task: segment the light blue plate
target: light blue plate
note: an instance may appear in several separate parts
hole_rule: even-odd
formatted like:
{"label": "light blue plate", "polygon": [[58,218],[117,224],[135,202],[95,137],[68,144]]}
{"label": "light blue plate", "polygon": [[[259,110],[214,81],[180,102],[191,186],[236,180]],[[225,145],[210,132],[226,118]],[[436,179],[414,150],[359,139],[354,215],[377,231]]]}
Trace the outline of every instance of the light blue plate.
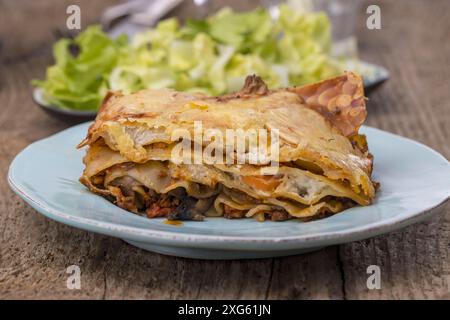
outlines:
{"label": "light blue plate", "polygon": [[253,219],[227,220],[222,218],[208,218],[203,222],[185,222],[180,226],[166,225],[163,219],[149,219],[132,214],[115,206],[106,200],[90,192],[77,181],[83,170],[82,158],[85,150],[75,150],[75,145],[85,136],[89,123],[84,123],[32,144],[20,153],[11,164],[8,179],[13,190],[23,199],[39,212],[51,219],[82,229],[121,238],[133,245],[152,251],[184,257],[211,259],[238,259],[282,256],[302,253],[326,246],[368,238],[398,229],[419,221],[439,211],[450,196],[450,164],[444,157],[431,149],[414,141],[372,128],[365,127],[361,130],[367,135],[371,151],[375,157],[374,179],[382,184],[374,205],[366,207],[356,207],[322,220],[304,223],[294,220],[283,222],[258,222]]}

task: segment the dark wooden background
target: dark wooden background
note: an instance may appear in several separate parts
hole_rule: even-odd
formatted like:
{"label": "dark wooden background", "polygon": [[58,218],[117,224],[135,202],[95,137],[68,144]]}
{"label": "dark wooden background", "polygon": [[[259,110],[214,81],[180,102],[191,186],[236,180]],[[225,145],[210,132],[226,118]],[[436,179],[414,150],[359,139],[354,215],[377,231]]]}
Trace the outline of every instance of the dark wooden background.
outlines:
{"label": "dark wooden background", "polygon": [[[328,248],[306,255],[283,258],[241,261],[204,261],[170,257],[143,251],[126,244],[121,240],[82,231],[51,221],[38,214],[11,192],[5,179],[10,162],[17,153],[30,143],[53,134],[71,125],[52,118],[36,107],[31,98],[30,79],[43,77],[46,66],[51,63],[51,46],[60,32],[65,30],[66,9],[69,4],[79,4],[82,12],[82,27],[95,22],[105,7],[117,1],[0,0],[0,177],[0,298],[93,298],[97,299],[134,298],[203,298],[221,299],[237,298],[300,299],[304,298],[369,299],[450,298],[450,211],[448,205],[445,212],[431,220],[388,235],[368,240]],[[366,1],[364,8],[373,3],[380,5],[382,12],[382,30],[370,31],[364,27],[365,11],[361,10],[358,34],[363,59],[386,66],[391,71],[391,78],[368,102],[369,118],[367,124],[423,142],[449,158],[450,154],[450,16],[450,0],[414,0],[388,1]],[[78,264],[82,270],[81,290],[66,289],[66,266]],[[373,263],[381,267],[382,290],[368,290],[366,268]]]}

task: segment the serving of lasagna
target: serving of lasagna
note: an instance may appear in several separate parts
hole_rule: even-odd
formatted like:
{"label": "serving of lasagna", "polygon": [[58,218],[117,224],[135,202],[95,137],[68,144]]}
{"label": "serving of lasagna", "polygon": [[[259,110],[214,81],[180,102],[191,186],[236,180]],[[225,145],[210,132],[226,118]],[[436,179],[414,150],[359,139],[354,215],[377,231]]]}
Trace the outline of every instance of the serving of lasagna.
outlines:
{"label": "serving of lasagna", "polygon": [[[164,217],[170,220],[203,220],[205,216],[221,216],[227,218],[253,217],[261,221],[267,220],[280,221],[296,218],[304,220],[322,217],[339,212],[354,205],[368,206],[375,197],[375,184],[371,179],[373,159],[368,149],[365,137],[357,132],[366,118],[365,100],[362,80],[357,74],[347,73],[341,76],[303,87],[270,90],[258,76],[248,76],[240,92],[212,98],[200,93],[177,92],[167,89],[149,89],[126,95],[116,92],[109,93],[105,98],[95,121],[90,127],[86,137],[77,147],[89,146],[84,160],[85,168],[80,181],[93,192],[104,197],[123,209],[152,218]],[[258,146],[277,146],[264,153],[264,157],[254,160],[254,154],[260,152],[250,145],[251,138],[264,142]],[[236,135],[228,140],[230,131],[247,133],[243,144],[235,143]],[[193,150],[189,155],[183,154],[187,147]],[[197,156],[206,153],[211,156],[207,159]],[[199,123],[203,131],[196,132]],[[262,132],[267,132],[263,139]]]}

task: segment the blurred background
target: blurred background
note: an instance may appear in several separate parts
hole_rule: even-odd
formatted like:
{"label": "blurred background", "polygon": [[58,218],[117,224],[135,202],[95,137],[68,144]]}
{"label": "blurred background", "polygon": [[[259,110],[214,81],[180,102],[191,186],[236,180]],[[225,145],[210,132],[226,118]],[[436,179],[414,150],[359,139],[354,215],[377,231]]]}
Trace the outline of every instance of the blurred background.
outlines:
{"label": "blurred background", "polygon": [[[179,91],[200,92],[209,95],[218,95],[238,91],[242,86],[247,75],[258,74],[271,89],[309,84],[340,75],[347,71],[358,73],[363,77],[367,96],[389,78],[389,72],[381,66],[359,59],[356,33],[358,13],[364,10],[359,0],[289,0],[283,1],[265,0],[249,2],[214,0],[133,0],[106,7],[99,16],[99,25],[81,27],[81,18],[85,9],[75,5],[67,7],[66,30],[56,30],[56,37],[63,37],[53,45],[54,64],[48,67],[44,78],[33,81],[34,87],[33,96],[38,105],[50,114],[87,120],[93,118],[107,90],[129,93],[144,89],[172,88]],[[377,29],[381,28],[381,8],[372,5],[378,12],[367,9],[371,19],[377,21]],[[371,25],[363,22],[367,29],[372,29]]]}
{"label": "blurred background", "polygon": [[[369,114],[368,124],[425,141],[445,154],[450,152],[448,145],[448,103],[449,97],[447,80],[449,73],[448,68],[450,55],[447,43],[443,40],[449,32],[448,13],[449,1],[433,1],[433,5],[428,5],[426,1],[416,1],[411,6],[407,0],[395,1],[336,0],[332,1],[314,0],[308,2],[316,9],[324,9],[331,15],[335,40],[357,39],[359,58],[384,67],[390,71],[391,79],[371,97],[368,104]],[[67,6],[75,4],[81,8],[81,30],[85,30],[88,25],[100,23],[112,6],[131,3],[126,1],[114,0],[83,1],[47,0],[34,1],[20,0],[0,0],[0,95],[4,115],[20,109],[24,130],[24,136],[36,137],[29,132],[35,130],[38,138],[59,130],[71,124],[48,116],[36,107],[32,100],[32,79],[44,79],[47,66],[53,64],[52,45],[61,38],[78,32],[66,28]],[[280,2],[269,0],[255,1],[223,0],[186,0],[181,2],[165,16],[174,16],[184,19],[188,17],[201,17],[224,6],[231,6],[238,10],[252,9],[260,5],[270,8]],[[382,30],[370,30],[366,28],[367,6],[375,4],[381,8]],[[434,130],[440,130],[437,139],[430,139],[430,130],[426,128],[431,120]],[[19,130],[16,123],[4,120],[1,128]],[[48,124],[48,130],[41,130],[39,124]],[[425,27],[430,23],[441,26],[436,28]]]}
{"label": "blurred background", "polygon": [[[390,71],[391,80],[372,96],[369,102],[369,124],[406,135],[406,133],[423,140],[428,133],[420,122],[429,121],[430,115],[419,117],[411,115],[411,105],[419,104],[416,93],[421,92],[420,97],[434,107],[433,112],[445,109],[441,102],[447,94],[447,85],[443,80],[448,73],[443,66],[448,65],[448,44],[442,41],[449,30],[447,19],[449,1],[434,1],[432,5],[427,5],[425,1],[416,1],[412,7],[407,0],[393,1],[337,0],[331,1],[314,0],[302,1],[303,5],[310,5],[316,10],[325,9],[333,23],[333,36],[335,40],[349,43],[349,52],[355,49],[354,45],[357,39],[358,54],[361,60],[375,63]],[[111,7],[121,5],[129,8],[130,3],[137,4],[132,15],[146,14],[141,4],[150,4],[155,1],[131,1],[109,0],[87,1],[42,0],[38,1],[16,0],[0,0],[0,98],[10,103],[3,103],[4,112],[17,109],[17,104],[22,106],[23,117],[31,122],[50,122],[54,125],[49,130],[53,132],[68,125],[50,117],[35,108],[31,95],[32,91],[31,80],[45,78],[46,67],[54,63],[52,55],[52,45],[62,37],[72,35],[78,31],[68,30],[66,24],[67,16],[66,10],[69,5],[78,5],[81,10],[81,32],[92,24],[105,23],[105,15],[111,14]],[[261,5],[267,8],[274,8],[281,1],[265,0],[258,1],[220,0],[186,0],[177,2],[173,9],[163,16],[175,16],[183,20],[187,17],[200,18],[225,6],[230,6],[237,10],[249,10]],[[367,15],[366,10],[372,3],[381,7],[382,30],[369,30],[366,26]],[[437,117],[434,127],[442,128],[448,138],[446,117]],[[432,22],[441,28],[423,27]],[[5,127],[14,127],[14,123],[6,122]],[[430,142],[438,147],[445,143]],[[120,27],[116,22],[109,28]],[[12,99],[18,99],[12,104]],[[418,79],[414,83],[411,79]]]}
{"label": "blurred background", "polygon": [[203,19],[227,6],[238,12],[244,12],[260,7],[267,8],[274,20],[280,15],[279,6],[286,3],[293,11],[311,11],[326,12],[332,24],[332,34],[334,42],[339,45],[337,53],[355,56],[357,55],[357,47],[355,34],[358,23],[358,12],[364,9],[362,0],[256,0],[245,1],[231,0],[226,1],[216,0],[131,0],[109,8],[103,14],[101,20],[103,26],[113,35],[124,33],[132,34],[136,32],[155,25],[155,21],[171,16],[176,16],[182,21],[189,19]]}
{"label": "blurred background", "polygon": [[[361,0],[312,0],[296,1],[268,0],[250,0],[246,1],[232,0],[167,0],[163,1],[149,0],[100,0],[87,4],[87,0],[60,0],[35,1],[19,0],[0,0],[2,18],[0,26],[0,35],[2,39],[2,49],[9,51],[12,56],[15,50],[25,50],[33,48],[49,38],[56,39],[63,35],[77,32],[67,30],[66,23],[67,15],[66,8],[71,5],[78,5],[81,9],[81,24],[82,30],[91,24],[100,23],[105,14],[108,21],[129,13],[136,23],[142,22],[149,17],[162,17],[175,16],[183,20],[187,18],[201,18],[226,6],[230,7],[237,11],[245,11],[261,6],[268,8],[273,8],[283,2],[300,3],[315,10],[323,10],[328,13],[334,25],[333,34],[336,39],[340,39],[354,35],[357,28],[365,26],[365,19],[361,14],[370,3],[377,3]],[[28,34],[32,40],[22,41],[12,38],[13,32],[20,34]],[[157,10],[156,14],[152,12],[152,4],[157,2],[167,3],[162,6],[162,11]],[[174,7],[163,15],[159,14],[170,8]],[[144,12],[147,7],[151,12]]]}

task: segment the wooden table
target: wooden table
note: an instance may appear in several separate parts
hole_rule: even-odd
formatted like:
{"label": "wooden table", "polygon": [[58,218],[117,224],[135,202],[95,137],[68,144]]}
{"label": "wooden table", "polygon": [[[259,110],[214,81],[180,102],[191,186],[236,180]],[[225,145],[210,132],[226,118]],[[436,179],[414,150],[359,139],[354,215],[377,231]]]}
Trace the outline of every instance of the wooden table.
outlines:
{"label": "wooden table", "polygon": [[[448,206],[444,213],[429,221],[377,238],[328,248],[309,254],[283,258],[241,261],[205,261],[177,258],[146,252],[131,246],[120,240],[75,229],[44,218],[19,199],[9,188],[5,179],[10,162],[17,153],[30,143],[53,134],[71,125],[51,117],[35,106],[31,98],[30,79],[43,77],[46,66],[51,63],[51,45],[58,30],[64,30],[67,5],[75,3],[81,5],[83,26],[96,21],[104,7],[116,1],[61,1],[57,0],[25,1],[0,0],[0,177],[0,298],[90,298],[101,299],[130,298],[159,299],[198,298],[301,299],[305,298],[368,299],[450,298],[450,211]],[[382,30],[370,31],[364,27],[365,11],[360,11],[361,27],[358,32],[361,54],[364,59],[386,66],[391,71],[391,80],[368,101],[369,118],[367,124],[421,141],[450,158],[450,41],[450,0],[367,1],[364,8],[373,3],[380,5],[382,12]],[[69,290],[66,286],[66,268],[73,263],[81,267],[81,290]],[[382,290],[368,290],[366,268],[374,264],[381,267]]]}

